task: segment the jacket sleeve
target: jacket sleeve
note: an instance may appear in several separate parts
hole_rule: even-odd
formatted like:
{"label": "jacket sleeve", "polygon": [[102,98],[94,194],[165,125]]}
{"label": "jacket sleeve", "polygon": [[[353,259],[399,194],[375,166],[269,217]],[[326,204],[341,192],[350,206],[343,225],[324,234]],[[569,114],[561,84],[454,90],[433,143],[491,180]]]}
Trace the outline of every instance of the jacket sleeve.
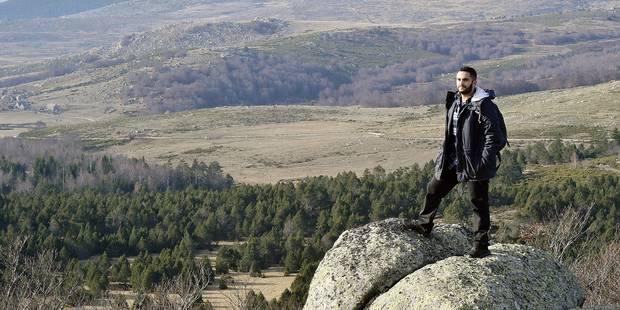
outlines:
{"label": "jacket sleeve", "polygon": [[482,163],[485,167],[490,163],[494,163],[496,154],[505,144],[506,140],[500,128],[500,123],[497,108],[493,102],[489,100],[488,102],[483,102],[484,107],[481,106],[481,115],[484,137],[484,144],[482,156]]}

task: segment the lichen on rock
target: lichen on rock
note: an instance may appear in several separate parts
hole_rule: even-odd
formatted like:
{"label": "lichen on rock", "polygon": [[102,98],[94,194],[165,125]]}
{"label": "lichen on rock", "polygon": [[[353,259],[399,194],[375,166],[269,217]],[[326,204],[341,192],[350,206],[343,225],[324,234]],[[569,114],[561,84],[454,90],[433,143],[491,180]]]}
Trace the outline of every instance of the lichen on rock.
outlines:
{"label": "lichen on rock", "polygon": [[584,300],[584,294],[575,276],[545,252],[528,246],[512,244],[497,244],[490,247],[492,255],[482,259],[463,257],[451,257],[426,266],[410,274],[374,301],[368,309],[544,309],[566,309],[582,304]]}
{"label": "lichen on rock", "polygon": [[404,229],[403,221],[399,219],[388,219],[343,232],[319,264],[311,283],[308,297],[304,309],[348,309],[361,308],[378,293],[386,290],[402,278],[414,271],[430,263],[455,255],[462,255],[469,249],[471,242],[470,232],[462,225],[438,225],[429,238],[423,237],[414,232]]}
{"label": "lichen on rock", "polygon": [[462,225],[437,225],[429,238],[405,229],[401,219],[386,219],[343,232],[320,263],[312,280],[304,309],[533,309],[568,309],[582,306],[584,299],[584,294],[575,276],[567,268],[556,261],[548,253],[528,246],[513,244],[493,244],[490,249],[493,255],[480,259],[463,256],[472,244],[472,232]]}

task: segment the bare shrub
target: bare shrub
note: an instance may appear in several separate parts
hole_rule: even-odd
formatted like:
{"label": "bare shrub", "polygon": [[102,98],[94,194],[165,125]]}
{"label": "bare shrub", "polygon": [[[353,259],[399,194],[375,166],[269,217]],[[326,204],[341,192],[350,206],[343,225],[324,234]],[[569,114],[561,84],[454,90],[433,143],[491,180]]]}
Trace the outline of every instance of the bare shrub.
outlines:
{"label": "bare shrub", "polygon": [[552,253],[555,259],[561,262],[565,262],[570,253],[574,252],[580,245],[588,242],[583,242],[583,238],[587,237],[586,232],[589,226],[589,222],[594,204],[586,208],[583,207],[579,208],[568,207],[562,213],[556,208],[554,213],[549,221],[541,223],[536,223],[529,226],[522,231],[520,239],[529,245],[546,250]]}
{"label": "bare shrub", "polygon": [[586,297],[585,306],[601,305],[620,304],[620,241],[615,241],[599,248],[592,249],[585,255],[571,264],[570,269],[575,273],[586,292]]}
{"label": "bare shrub", "polygon": [[212,281],[213,277],[211,269],[206,264],[209,262],[203,262],[192,271],[187,274],[180,274],[170,280],[164,281],[155,288],[152,300],[152,308],[157,309],[166,309],[185,310],[194,309],[202,303],[202,293]]}
{"label": "bare shrub", "polygon": [[248,297],[248,295],[252,289],[249,282],[237,282],[234,286],[230,286],[226,293],[224,293],[226,303],[228,307],[237,310],[246,310],[251,309],[251,301]]}
{"label": "bare shrub", "polygon": [[[595,205],[592,204],[588,207],[574,208],[570,207],[560,213],[557,209],[551,220],[543,223],[534,223],[525,228],[521,233],[520,239],[529,245],[551,252],[555,259],[565,264],[577,277],[586,295],[585,306],[616,304],[620,303],[620,250],[620,241],[615,240],[611,243],[603,244],[596,241],[595,237],[587,234],[591,221],[592,212]],[[615,236],[620,235],[620,229],[616,230]]]}
{"label": "bare shrub", "polygon": [[80,279],[70,276],[63,268],[61,263],[57,261],[57,256],[55,250],[44,250],[34,257],[28,256],[23,253],[28,240],[28,237],[17,237],[6,244],[0,245],[0,271],[2,276],[0,280],[0,309],[63,309],[71,305],[81,305],[87,297],[82,291],[80,285]]}

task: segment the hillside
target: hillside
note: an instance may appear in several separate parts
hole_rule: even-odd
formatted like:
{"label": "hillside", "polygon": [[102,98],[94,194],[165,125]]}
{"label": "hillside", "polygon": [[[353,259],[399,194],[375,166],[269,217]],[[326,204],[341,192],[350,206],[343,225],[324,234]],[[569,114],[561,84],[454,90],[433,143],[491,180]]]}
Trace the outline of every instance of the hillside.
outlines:
{"label": "hillside", "polygon": [[[22,132],[21,136],[31,138],[54,137],[66,135],[77,135],[92,145],[116,153],[140,158],[144,156],[150,161],[164,163],[168,161],[216,160],[238,181],[254,183],[272,182],[311,175],[335,175],[341,171],[350,170],[359,173],[380,163],[388,171],[416,163],[424,163],[435,157],[443,132],[443,107],[433,106],[405,108],[382,108],[289,106],[247,107],[225,107],[173,113],[164,115],[133,117],[128,116],[70,125],[69,121],[62,125],[26,132],[22,129],[3,132],[7,134]],[[535,141],[558,138],[579,142],[619,127],[620,106],[617,94],[620,90],[620,82],[616,81],[593,86],[501,97],[497,101],[505,117],[512,147],[516,147]],[[62,115],[68,121],[72,114],[68,112]]]}
{"label": "hillside", "polygon": [[197,49],[222,50],[233,47],[239,47],[246,43],[284,35],[291,33],[290,25],[285,21],[265,18],[243,23],[224,22],[220,23],[211,23],[199,22],[175,24],[148,31],[125,36],[111,47],[102,49],[101,53],[110,58],[131,55],[131,57],[140,57],[152,55],[158,55],[177,51],[183,53],[188,50]]}
{"label": "hillside", "polygon": [[[578,1],[547,0],[543,2],[531,0],[525,1],[477,1],[473,3],[459,0],[443,1],[441,6],[431,5],[425,1],[388,1],[384,0],[360,1],[343,0],[303,1],[292,0],[280,1],[262,1],[236,0],[232,1],[192,0],[173,1],[149,0],[126,1],[108,0],[86,1],[64,0],[51,6],[48,2],[39,0],[11,0],[0,4],[0,37],[4,42],[0,57],[0,64],[26,63],[36,59],[47,59],[71,53],[79,53],[114,42],[131,33],[183,22],[202,20],[213,22],[238,22],[251,20],[257,17],[289,20],[297,24],[299,31],[312,30],[330,30],[383,25],[394,26],[416,26],[467,21],[477,21],[546,14],[560,12],[567,13],[593,9],[611,9],[618,4],[616,0]],[[11,20],[18,17],[31,19]],[[468,14],[473,10],[477,14]]]}
{"label": "hillside", "polygon": [[[222,9],[228,9],[223,17],[229,20],[247,19],[247,16],[272,16],[279,15],[283,18],[301,20],[344,20],[352,22],[361,21],[375,23],[384,23],[443,20],[460,16],[466,16],[469,10],[484,13],[465,20],[484,19],[501,16],[524,16],[545,14],[559,11],[566,12],[597,8],[612,8],[615,2],[607,0],[587,1],[569,1],[549,0],[536,6],[532,5],[533,1],[523,1],[508,8],[505,1],[501,2],[480,1],[464,6],[457,0],[448,1],[444,7],[430,6],[421,1],[394,1],[376,0],[361,2],[346,0],[326,0],[311,2],[294,0],[282,1],[267,1],[255,2],[244,0],[227,1],[225,2],[209,0],[183,0],[172,3],[156,0],[125,1],[119,0],[104,0],[86,1],[64,0],[55,2],[53,6],[42,0],[10,0],[0,3],[0,20],[30,19],[40,17],[56,17],[79,13],[84,16],[94,17],[111,16],[142,16],[146,13],[156,12],[158,17],[181,14],[191,17],[207,17],[218,16]],[[375,10],[378,6],[383,10]]]}
{"label": "hillside", "polygon": [[[441,102],[442,95],[437,89],[451,88],[453,72],[463,63],[470,63],[478,68],[486,85],[503,95],[595,84],[620,79],[618,44],[620,37],[620,22],[615,11],[585,11],[581,12],[517,18],[487,22],[427,27],[367,27],[342,30],[299,32],[299,22],[279,19],[258,19],[240,23],[199,21],[179,23],[129,35],[107,45],[83,53],[20,65],[0,66],[0,89],[13,97],[24,95],[32,104],[32,110],[46,110],[48,105],[57,105],[68,118],[61,115],[52,117],[66,123],[74,123],[81,119],[110,119],[122,114],[149,114],[217,106],[284,104],[355,105],[375,107],[412,106]],[[32,123],[49,121],[50,115],[32,115]],[[461,49],[451,44],[462,40],[468,43]],[[467,41],[468,36],[481,39]]]}

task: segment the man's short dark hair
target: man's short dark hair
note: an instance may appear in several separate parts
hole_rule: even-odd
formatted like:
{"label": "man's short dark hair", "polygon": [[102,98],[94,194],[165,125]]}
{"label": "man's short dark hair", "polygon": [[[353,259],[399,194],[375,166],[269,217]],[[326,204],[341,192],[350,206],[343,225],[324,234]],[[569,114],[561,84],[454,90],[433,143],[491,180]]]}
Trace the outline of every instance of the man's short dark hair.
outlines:
{"label": "man's short dark hair", "polygon": [[459,71],[462,71],[470,73],[470,75],[474,81],[475,80],[477,79],[477,73],[475,69],[471,67],[467,66],[464,66],[460,68]]}

